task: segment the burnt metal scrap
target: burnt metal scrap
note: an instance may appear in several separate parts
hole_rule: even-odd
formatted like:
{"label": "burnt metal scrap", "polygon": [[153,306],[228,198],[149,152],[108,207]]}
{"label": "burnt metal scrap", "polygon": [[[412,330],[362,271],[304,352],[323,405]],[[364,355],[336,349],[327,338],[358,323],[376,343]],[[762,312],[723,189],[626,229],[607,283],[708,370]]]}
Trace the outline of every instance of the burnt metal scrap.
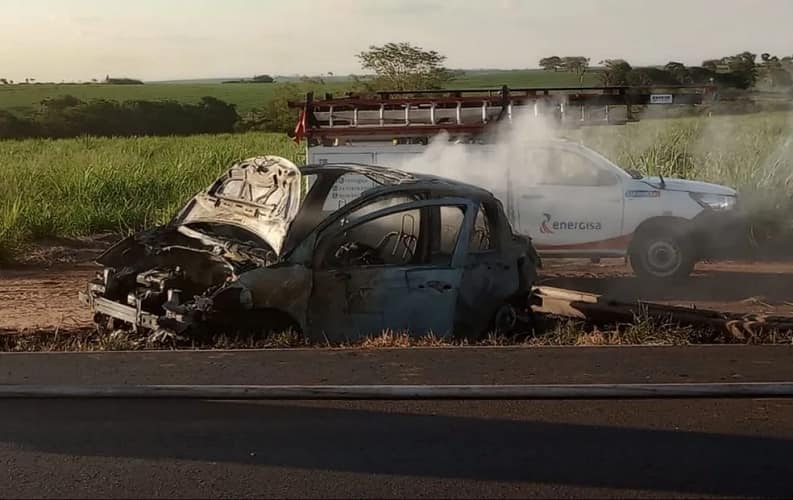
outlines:
{"label": "burnt metal scrap", "polygon": [[741,314],[697,308],[676,306],[640,301],[625,302],[609,298],[601,295],[545,286],[535,288],[535,312],[583,320],[596,324],[632,323],[638,316],[644,316],[674,323],[725,332],[733,338],[740,340],[751,340],[767,332],[786,332],[793,331],[793,317],[758,314]]}
{"label": "burnt metal scrap", "polygon": [[[481,188],[437,177],[410,174],[392,169],[356,164],[309,165],[299,168],[284,158],[265,156],[238,162],[207,189],[190,200],[168,224],[133,235],[116,244],[97,260],[103,270],[80,297],[93,311],[97,322],[115,328],[125,327],[158,335],[196,335],[217,331],[261,333],[294,329],[313,341],[349,341],[388,330],[408,332],[412,335],[479,336],[493,330],[506,331],[514,327],[527,306],[540,262],[529,238],[514,234],[499,200]],[[347,204],[338,204],[335,193],[351,182],[365,182],[369,187]]]}

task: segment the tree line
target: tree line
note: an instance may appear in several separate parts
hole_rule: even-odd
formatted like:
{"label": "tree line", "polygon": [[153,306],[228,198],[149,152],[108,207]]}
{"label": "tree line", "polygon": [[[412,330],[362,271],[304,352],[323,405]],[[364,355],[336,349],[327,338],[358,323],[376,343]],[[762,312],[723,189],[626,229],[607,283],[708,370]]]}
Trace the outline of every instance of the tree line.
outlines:
{"label": "tree line", "polygon": [[[279,85],[270,101],[263,107],[240,117],[234,105],[207,96],[194,105],[170,101],[131,101],[119,102],[104,100],[83,101],[69,95],[43,101],[38,109],[25,114],[0,111],[0,139],[49,137],[62,138],[86,135],[100,136],[179,135],[257,130],[287,133],[293,129],[297,115],[297,111],[288,107],[289,100],[300,100],[308,88],[320,92],[322,81],[303,80],[300,85],[291,84]],[[540,66],[548,71],[567,71],[575,74],[580,85],[587,73],[596,71],[603,86],[620,86],[714,84],[727,88],[748,89],[763,86],[774,88],[793,86],[793,56],[780,57],[769,54],[756,55],[750,52],[744,52],[736,55],[705,61],[699,66],[689,66],[673,61],[661,67],[635,67],[623,59],[610,59],[600,62],[601,67],[592,69],[589,58],[583,56],[547,57],[540,60]],[[405,42],[372,46],[356,55],[361,67],[371,75],[367,77],[353,77],[349,87],[350,92],[363,94],[378,90],[425,90],[442,88],[460,74],[444,66],[446,56]],[[112,79],[108,76],[104,83],[129,84],[143,84],[135,79]],[[274,83],[271,76],[263,74],[246,81],[258,83]]]}
{"label": "tree line", "polygon": [[[603,86],[690,85],[699,85],[714,84],[724,87],[744,90],[759,86],[770,88],[790,88],[793,84],[793,56],[774,56],[768,53],[761,54],[759,62],[757,54],[746,51],[739,54],[703,61],[701,65],[688,67],[683,63],[672,61],[661,67],[634,67],[624,59],[607,59],[600,62],[602,68],[598,71],[600,82]],[[580,77],[589,70],[590,59],[580,56],[571,56],[565,57],[552,56],[542,58],[539,62],[540,67],[547,71],[561,71],[574,72]]]}
{"label": "tree line", "polygon": [[86,102],[69,95],[43,101],[39,109],[26,115],[22,115],[0,110],[0,139],[51,138],[71,138],[85,135],[103,137],[151,135],[155,136],[234,132],[240,118],[234,106],[212,97],[205,97],[195,104],[188,104],[171,101],[146,101],[138,100],[121,102],[97,99]]}
{"label": "tree line", "polygon": [[[101,83],[111,85],[143,85],[144,81],[133,78],[113,78],[108,75],[105,79],[101,82],[94,78],[89,82],[82,82],[82,84],[97,84]],[[42,85],[49,84],[47,85],[57,84],[54,82],[42,82],[38,81],[34,78],[25,78],[24,82],[16,82],[12,79],[4,78],[0,78],[0,85],[29,85],[33,84],[38,85]],[[77,83],[61,82],[61,84],[75,84]]]}

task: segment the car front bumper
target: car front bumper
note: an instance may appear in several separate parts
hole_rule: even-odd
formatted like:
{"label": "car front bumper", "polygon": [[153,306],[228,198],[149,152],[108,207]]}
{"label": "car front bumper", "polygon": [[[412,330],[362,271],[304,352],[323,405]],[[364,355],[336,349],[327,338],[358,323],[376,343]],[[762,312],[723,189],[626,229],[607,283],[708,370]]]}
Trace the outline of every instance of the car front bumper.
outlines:
{"label": "car front bumper", "polygon": [[80,302],[89,307],[93,314],[95,319],[104,317],[128,325],[135,331],[143,330],[154,331],[169,331],[175,333],[182,333],[196,324],[190,314],[180,314],[169,311],[163,317],[143,310],[138,306],[128,305],[100,296],[89,287],[88,291],[78,293]]}

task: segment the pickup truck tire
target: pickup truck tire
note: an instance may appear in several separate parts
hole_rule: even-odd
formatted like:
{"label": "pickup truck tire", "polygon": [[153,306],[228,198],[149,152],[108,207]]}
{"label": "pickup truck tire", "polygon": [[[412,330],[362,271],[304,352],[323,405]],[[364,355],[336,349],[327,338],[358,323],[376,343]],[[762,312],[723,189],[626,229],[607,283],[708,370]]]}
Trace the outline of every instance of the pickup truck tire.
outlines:
{"label": "pickup truck tire", "polygon": [[693,270],[697,260],[695,249],[692,241],[684,232],[677,230],[670,226],[656,226],[639,232],[636,236],[629,251],[631,266],[637,276],[643,279],[661,281],[671,281],[683,279],[689,276]]}

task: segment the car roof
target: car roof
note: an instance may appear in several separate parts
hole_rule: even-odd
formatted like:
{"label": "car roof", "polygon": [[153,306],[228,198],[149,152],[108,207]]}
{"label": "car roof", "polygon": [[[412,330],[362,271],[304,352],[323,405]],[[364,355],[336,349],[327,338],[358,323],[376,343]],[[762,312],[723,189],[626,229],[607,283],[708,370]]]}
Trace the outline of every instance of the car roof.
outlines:
{"label": "car roof", "polygon": [[494,196],[491,192],[481,187],[444,177],[408,172],[394,168],[360,163],[328,163],[320,165],[311,164],[300,167],[301,174],[307,175],[331,172],[346,173],[354,173],[371,177],[382,185],[371,190],[372,194],[406,189],[411,190],[423,189],[440,190],[465,196],[481,198],[493,198]]}

